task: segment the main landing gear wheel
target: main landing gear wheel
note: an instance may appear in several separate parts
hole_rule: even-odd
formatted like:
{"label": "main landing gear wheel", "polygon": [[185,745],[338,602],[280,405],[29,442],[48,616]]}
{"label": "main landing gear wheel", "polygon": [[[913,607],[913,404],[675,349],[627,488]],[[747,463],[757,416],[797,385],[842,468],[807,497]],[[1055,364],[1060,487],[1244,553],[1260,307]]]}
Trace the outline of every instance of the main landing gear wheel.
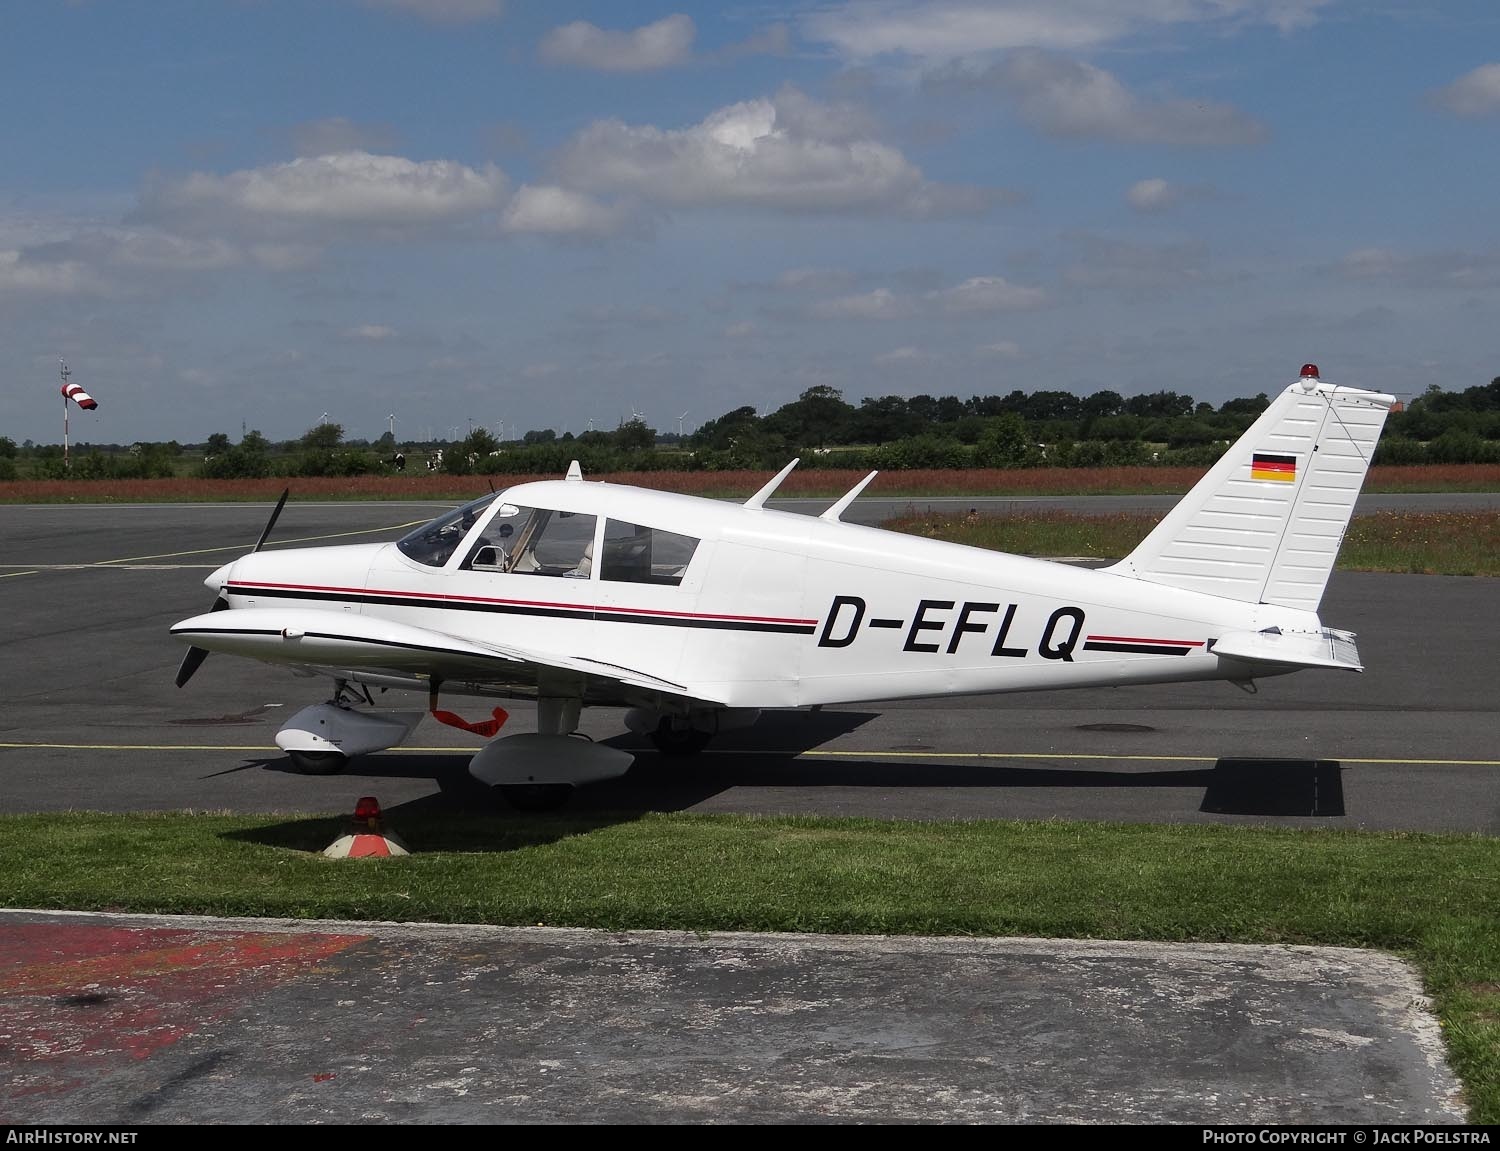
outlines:
{"label": "main landing gear wheel", "polygon": [[711,733],[701,731],[694,728],[675,728],[670,718],[663,718],[655,730],[649,737],[660,753],[669,757],[682,757],[697,754],[705,748],[711,738]]}
{"label": "main landing gear wheel", "polygon": [[349,757],[340,751],[288,751],[288,755],[297,772],[308,775],[329,775],[336,774],[343,770],[348,763]]}
{"label": "main landing gear wheel", "polygon": [[560,809],[569,799],[573,790],[572,784],[515,784],[503,785],[498,788],[508,803],[517,810],[525,812],[544,812]]}

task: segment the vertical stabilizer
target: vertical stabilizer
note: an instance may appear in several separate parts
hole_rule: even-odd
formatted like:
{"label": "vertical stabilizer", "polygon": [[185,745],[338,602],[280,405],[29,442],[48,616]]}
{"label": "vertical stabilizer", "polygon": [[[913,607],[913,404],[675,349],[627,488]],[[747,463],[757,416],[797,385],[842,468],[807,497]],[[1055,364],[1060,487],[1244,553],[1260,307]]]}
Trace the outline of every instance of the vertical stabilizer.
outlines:
{"label": "vertical stabilizer", "polygon": [[1314,369],[1279,395],[1261,416],[1130,555],[1107,571],[1120,575],[1237,600],[1316,610],[1394,396],[1322,383]]}

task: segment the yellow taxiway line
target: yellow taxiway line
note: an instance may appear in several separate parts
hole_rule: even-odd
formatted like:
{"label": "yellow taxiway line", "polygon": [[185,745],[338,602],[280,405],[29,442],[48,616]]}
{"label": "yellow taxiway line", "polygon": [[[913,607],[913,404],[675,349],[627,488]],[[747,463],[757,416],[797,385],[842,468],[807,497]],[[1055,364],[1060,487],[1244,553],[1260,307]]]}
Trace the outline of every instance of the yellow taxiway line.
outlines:
{"label": "yellow taxiway line", "polygon": [[[927,759],[1142,762],[1147,763],[1215,763],[1222,759],[1278,759],[1315,757],[1177,755],[1119,755],[1099,753],[959,752],[924,751],[745,749],[725,749],[703,753],[712,756],[785,756],[794,758]],[[0,749],[123,751],[209,751],[279,753],[280,749],[273,745],[131,744],[105,744],[26,742],[0,742]],[[1329,756],[1323,758],[1346,765],[1455,766],[1500,767],[1500,759],[1385,758]],[[387,749],[391,753],[418,754],[473,754],[481,749],[477,746],[404,746]]]}

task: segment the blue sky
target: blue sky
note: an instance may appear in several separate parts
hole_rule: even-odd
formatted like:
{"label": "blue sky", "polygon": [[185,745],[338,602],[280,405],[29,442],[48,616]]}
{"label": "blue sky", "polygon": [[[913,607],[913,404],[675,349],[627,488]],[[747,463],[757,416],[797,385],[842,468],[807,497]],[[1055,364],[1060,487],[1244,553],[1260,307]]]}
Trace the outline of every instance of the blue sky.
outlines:
{"label": "blue sky", "polygon": [[868,395],[1173,389],[1215,402],[1278,387],[1310,359],[1332,380],[1404,393],[1485,383],[1500,372],[1500,8],[1490,0],[927,0],[700,5],[454,0],[19,0],[0,16],[0,434],[52,443],[59,438],[58,356],[102,405],[73,419],[74,435],[98,442],[203,438],[245,426],[290,439],[330,414],[351,436],[376,437],[394,412],[401,439],[480,424],[496,430],[611,428],[636,410],[665,431],[747,404],[775,408],[814,384],[838,387],[852,403]]}

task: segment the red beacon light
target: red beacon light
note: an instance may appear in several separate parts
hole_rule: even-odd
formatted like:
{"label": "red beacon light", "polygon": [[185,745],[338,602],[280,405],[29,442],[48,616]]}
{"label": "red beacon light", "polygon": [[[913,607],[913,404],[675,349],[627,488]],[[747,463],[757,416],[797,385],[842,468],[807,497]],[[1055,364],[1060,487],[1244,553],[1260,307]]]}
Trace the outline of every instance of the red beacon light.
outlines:
{"label": "red beacon light", "polygon": [[1303,365],[1300,372],[1300,377],[1304,379],[1312,378],[1315,379],[1320,378],[1320,373],[1317,364],[1308,363]]}
{"label": "red beacon light", "polygon": [[358,824],[364,824],[373,829],[379,824],[381,817],[381,811],[378,799],[372,796],[358,798],[354,812],[354,821]]}

